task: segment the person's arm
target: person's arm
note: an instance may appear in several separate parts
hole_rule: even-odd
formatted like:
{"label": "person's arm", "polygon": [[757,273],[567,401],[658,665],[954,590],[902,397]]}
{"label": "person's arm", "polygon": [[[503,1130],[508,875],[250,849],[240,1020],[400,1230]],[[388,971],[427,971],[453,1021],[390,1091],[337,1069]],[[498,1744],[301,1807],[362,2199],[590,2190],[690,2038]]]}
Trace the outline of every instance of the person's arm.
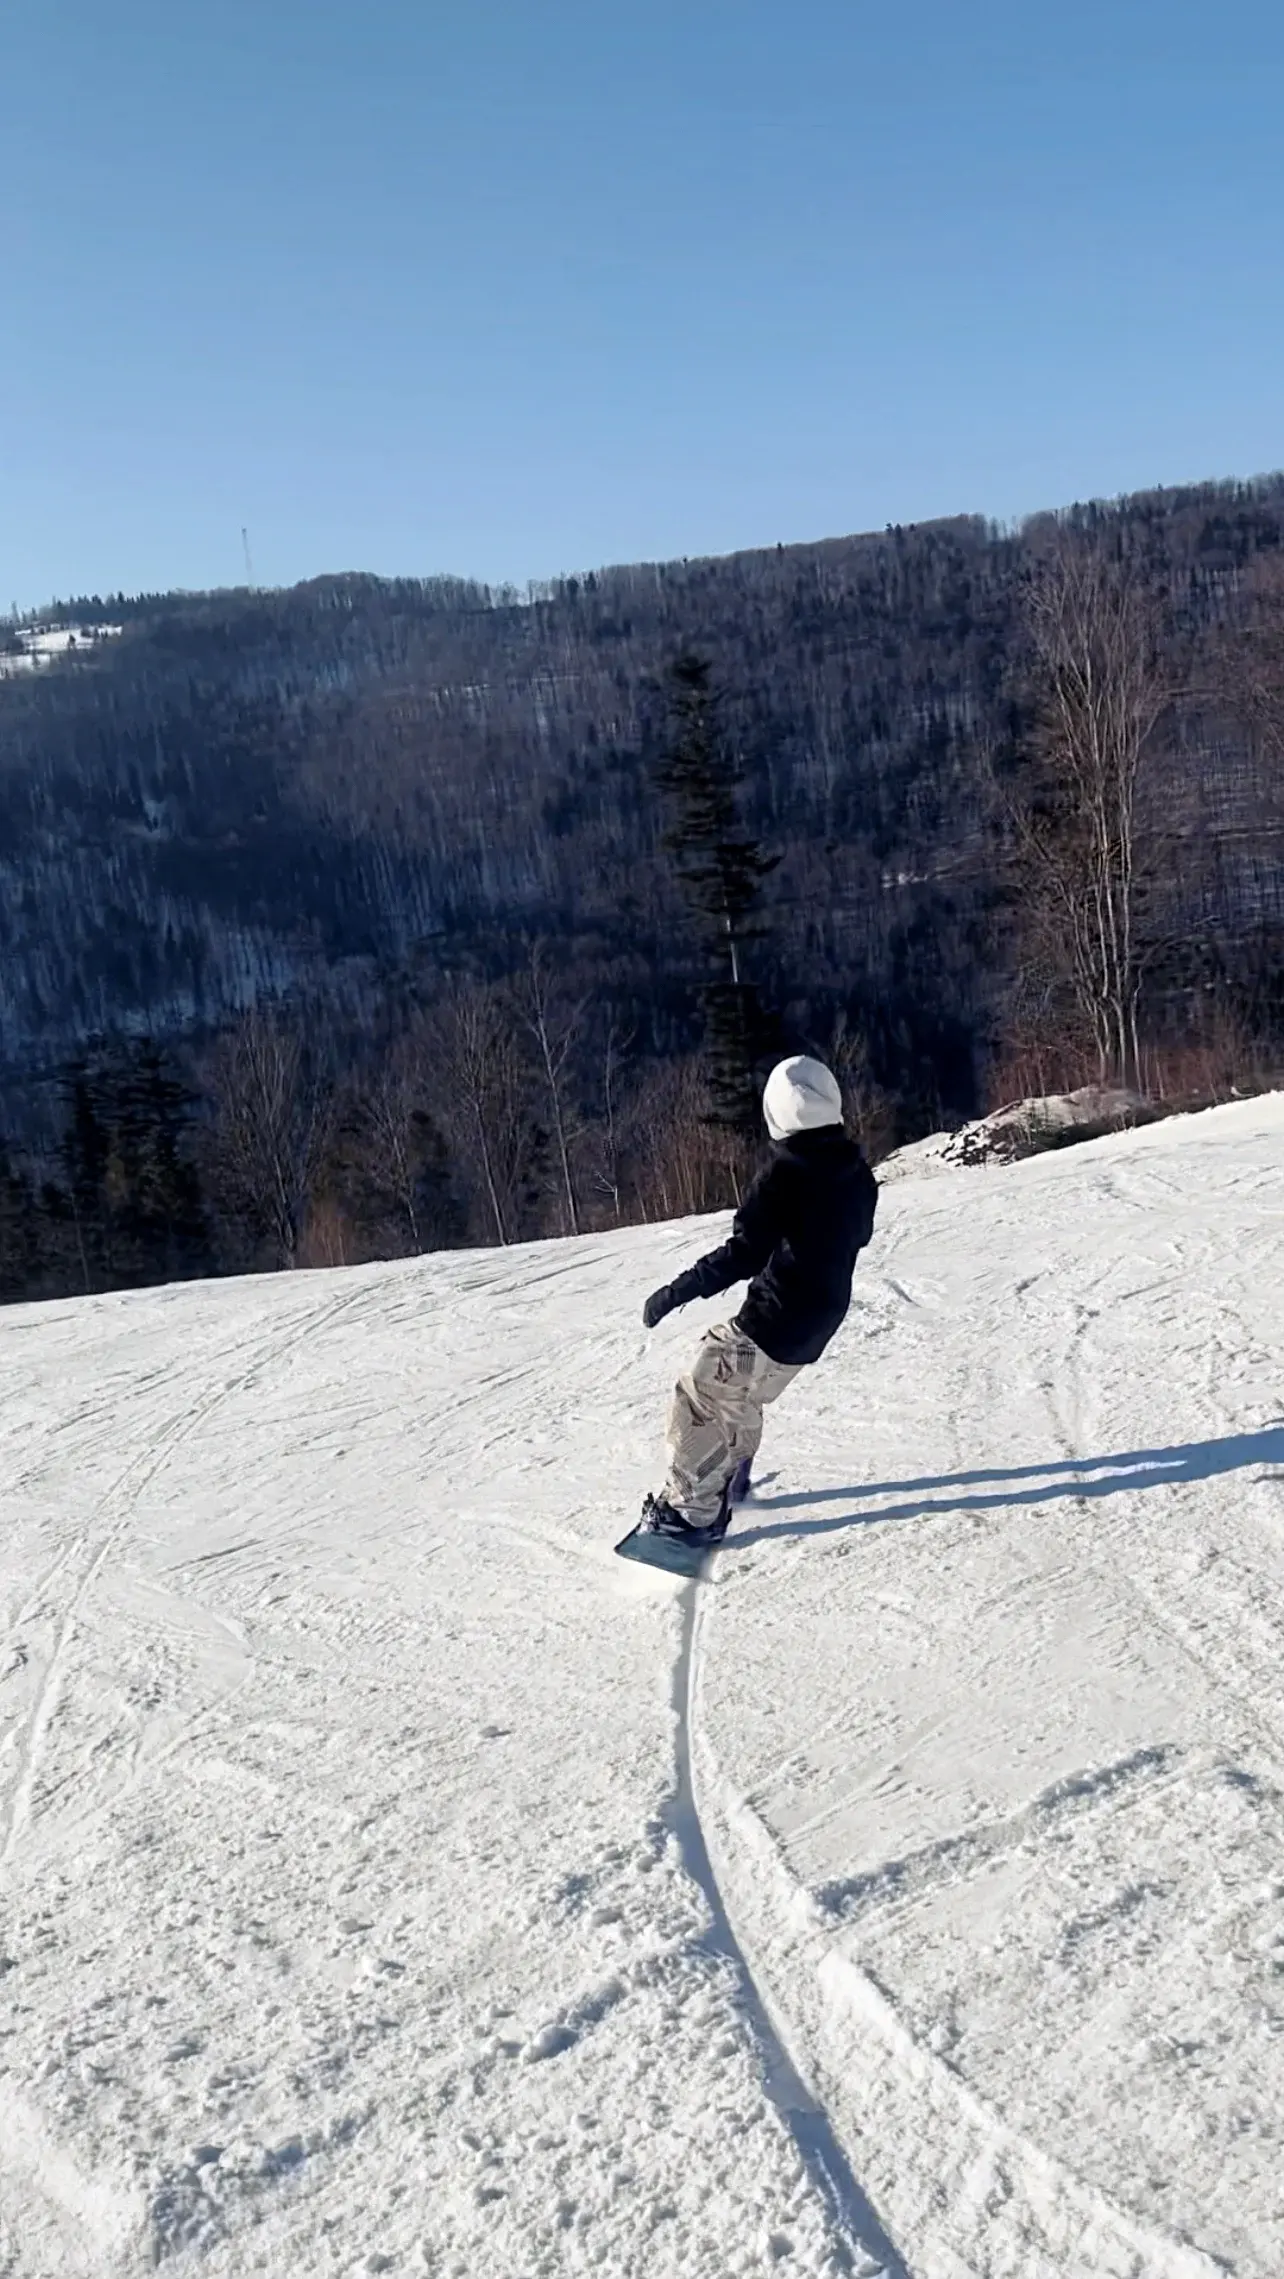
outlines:
{"label": "person's arm", "polygon": [[740,1281],[749,1279],[765,1266],[780,1237],[779,1210],[779,1166],[773,1163],[753,1182],[736,1213],[729,1239],[648,1298],[643,1310],[644,1324],[650,1329],[669,1312],[697,1299],[713,1297]]}

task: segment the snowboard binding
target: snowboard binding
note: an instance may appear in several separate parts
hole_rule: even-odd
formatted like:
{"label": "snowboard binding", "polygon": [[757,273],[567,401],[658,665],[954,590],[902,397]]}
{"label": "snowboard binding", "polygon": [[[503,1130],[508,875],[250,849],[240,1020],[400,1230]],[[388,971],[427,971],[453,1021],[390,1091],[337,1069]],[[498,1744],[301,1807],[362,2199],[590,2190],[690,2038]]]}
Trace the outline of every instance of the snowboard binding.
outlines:
{"label": "snowboard binding", "polygon": [[721,1543],[727,1531],[733,1509],[748,1496],[751,1486],[751,1461],[742,1459],[724,1485],[716,1519],[706,1528],[691,1527],[665,1498],[647,1494],[639,1524],[615,1546],[617,1553],[691,1580],[701,1575],[707,1555]]}

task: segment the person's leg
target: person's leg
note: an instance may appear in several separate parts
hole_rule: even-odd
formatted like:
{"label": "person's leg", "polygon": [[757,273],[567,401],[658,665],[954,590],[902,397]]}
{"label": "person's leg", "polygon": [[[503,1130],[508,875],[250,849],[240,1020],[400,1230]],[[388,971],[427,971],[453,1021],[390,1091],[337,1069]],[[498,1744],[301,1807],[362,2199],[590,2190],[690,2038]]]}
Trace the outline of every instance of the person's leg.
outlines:
{"label": "person's leg", "polygon": [[759,1350],[753,1385],[755,1402],[759,1413],[759,1439],[762,1427],[761,1410],[776,1401],[800,1372],[802,1364],[788,1365],[776,1362]]}
{"label": "person's leg", "polygon": [[704,1334],[689,1370],[675,1384],[668,1413],[666,1432],[669,1468],[662,1496],[690,1527],[707,1527],[717,1518],[724,1479],[728,1470],[728,1423],[723,1395],[730,1380],[725,1343],[734,1334],[724,1325],[718,1325]]}
{"label": "person's leg", "polygon": [[690,1371],[675,1386],[668,1419],[669,1471],[664,1498],[691,1527],[711,1527],[722,1514],[724,1489],[742,1459],[752,1459],[762,1437],[762,1406],[778,1397],[797,1370],[771,1361],[750,1339],[729,1325],[718,1324],[704,1335]]}
{"label": "person's leg", "polygon": [[733,1464],[729,1479],[730,1498],[733,1503],[744,1500],[750,1491],[752,1462],[761,1442],[764,1421],[763,1410],[778,1398],[798,1373],[798,1365],[779,1364],[755,1347],[756,1359],[749,1382],[735,1439]]}

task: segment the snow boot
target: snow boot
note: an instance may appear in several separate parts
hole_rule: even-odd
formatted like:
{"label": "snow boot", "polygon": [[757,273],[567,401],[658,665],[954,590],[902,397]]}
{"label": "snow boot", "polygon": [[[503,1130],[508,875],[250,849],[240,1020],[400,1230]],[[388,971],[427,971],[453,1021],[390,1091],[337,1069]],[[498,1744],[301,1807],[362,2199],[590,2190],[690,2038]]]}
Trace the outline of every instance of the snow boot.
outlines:
{"label": "snow boot", "polygon": [[638,1533],[662,1535],[693,1546],[703,1545],[717,1540],[726,1525],[721,1512],[718,1521],[708,1528],[693,1527],[665,1498],[648,1494],[644,1500]]}

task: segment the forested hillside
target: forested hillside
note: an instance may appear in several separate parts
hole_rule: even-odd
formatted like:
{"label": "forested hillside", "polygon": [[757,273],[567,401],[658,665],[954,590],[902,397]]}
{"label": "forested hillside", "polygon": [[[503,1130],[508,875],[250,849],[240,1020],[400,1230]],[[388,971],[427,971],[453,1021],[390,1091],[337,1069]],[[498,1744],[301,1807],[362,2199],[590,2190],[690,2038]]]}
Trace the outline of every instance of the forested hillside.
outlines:
{"label": "forested hillside", "polygon": [[[86,1223],[98,1223],[142,1091],[139,1055],[158,1049],[176,1101],[168,1147],[208,1161],[209,1257],[297,1256],[303,1225],[327,1224],[343,1255],[686,1204],[665,1119],[699,1119],[698,1005],[709,956],[676,878],[656,768],[668,735],[665,677],[680,652],[707,659],[739,765],[742,828],[772,858],[747,954],[772,1045],[834,1048],[889,1136],[971,1111],[1031,1066],[1068,1081],[1081,1046],[1032,910],[1029,819],[1049,809],[1039,718],[1048,654],[1029,606],[1040,563],[1068,544],[1106,560],[1144,604],[1153,705],[1136,784],[1135,949],[1143,1049],[1272,1053],[1279,1042],[1284,903],[1279,722],[1284,479],[1145,496],[1000,533],[970,519],[734,557],[607,570],[520,597],[446,580],[320,579],[289,591],[78,599],[45,614],[53,625],[113,628],[111,638],[67,644],[0,680],[0,1045],[15,1214],[50,1180],[66,1200],[79,1176]],[[283,1176],[248,1168],[230,1134],[246,1061],[266,1051],[293,1103],[286,1202],[262,1199]],[[401,1101],[403,1167],[376,1207],[367,1177],[370,1102],[381,1089]],[[507,1089],[485,1180],[469,1137],[469,1084]],[[93,1161],[72,1163],[76,1100]],[[77,1234],[77,1274],[103,1277]]]}

